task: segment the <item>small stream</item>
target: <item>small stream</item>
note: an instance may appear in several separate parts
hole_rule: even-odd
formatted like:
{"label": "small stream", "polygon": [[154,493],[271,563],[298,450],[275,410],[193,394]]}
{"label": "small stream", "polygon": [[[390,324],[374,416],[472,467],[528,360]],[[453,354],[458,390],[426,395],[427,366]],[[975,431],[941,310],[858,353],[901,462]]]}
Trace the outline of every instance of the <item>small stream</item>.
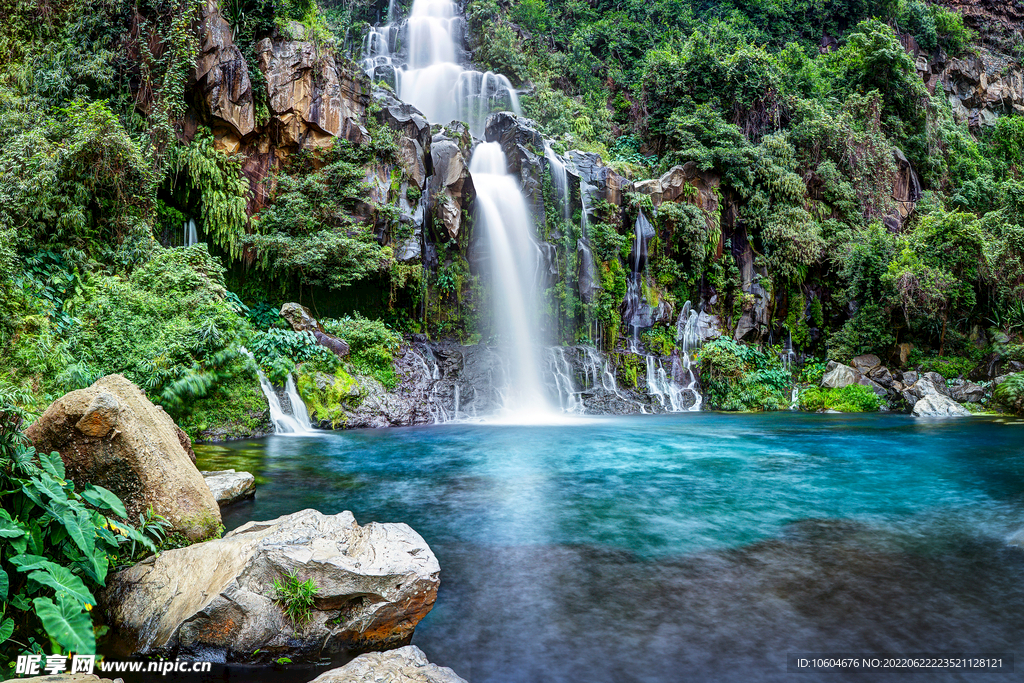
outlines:
{"label": "small stream", "polygon": [[[431,659],[475,683],[545,681],[782,681],[801,677],[786,673],[787,652],[1002,653],[1023,650],[1024,551],[1005,543],[1024,523],[1024,422],[977,418],[929,422],[900,415],[692,414],[585,419],[563,425],[530,427],[461,424],[412,428],[337,432],[316,438],[278,437],[196,448],[201,469],[232,467],[253,471],[260,485],[255,500],[226,510],[227,527],[314,507],[327,514],[352,509],[358,521],[407,522],[426,539],[440,560],[443,575],[437,605],[419,626],[413,640]],[[230,669],[209,680],[310,680],[305,671]],[[988,680],[988,673],[863,675],[856,680]],[[848,680],[819,673],[800,680]]]}

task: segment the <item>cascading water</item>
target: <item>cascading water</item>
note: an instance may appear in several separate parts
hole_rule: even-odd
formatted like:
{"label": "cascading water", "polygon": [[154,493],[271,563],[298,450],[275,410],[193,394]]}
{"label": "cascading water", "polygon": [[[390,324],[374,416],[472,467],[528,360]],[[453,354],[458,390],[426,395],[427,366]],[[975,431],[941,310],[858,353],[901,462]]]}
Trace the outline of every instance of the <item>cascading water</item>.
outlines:
{"label": "cascading water", "polygon": [[[430,123],[466,122],[474,136],[482,137],[487,116],[494,111],[507,110],[521,114],[517,93],[505,76],[491,72],[481,72],[464,68],[464,51],[461,45],[463,18],[458,15],[456,3],[446,0],[414,0],[409,17],[400,26],[393,23],[372,29],[364,42],[362,67],[373,80],[393,80],[398,97],[421,111]],[[401,62],[395,48],[398,43],[404,43],[405,61]]]}
{"label": "cascading water", "polygon": [[568,178],[566,166],[564,162],[552,149],[548,141],[544,139],[544,146],[545,158],[548,162],[552,183],[558,196],[562,219],[566,221],[570,219],[570,198],[568,184]]}
{"label": "cascading water", "polygon": [[268,403],[271,421],[274,425],[275,433],[283,435],[307,435],[317,433],[311,428],[309,418],[304,404],[295,388],[293,377],[289,374],[286,385],[286,392],[292,407],[293,415],[288,415],[284,410],[273,386],[260,369],[251,352],[244,348],[240,348],[241,352],[252,359],[257,372],[260,387]]}
{"label": "cascading water", "polygon": [[678,375],[674,366],[673,377],[677,384],[683,385],[683,390],[691,394],[694,400],[688,410],[696,412],[700,410],[702,405],[702,396],[698,387],[697,374],[692,365],[691,353],[700,348],[702,340],[698,330],[700,315],[691,308],[691,304],[688,300],[684,305],[678,320],[676,339],[681,351],[677,358],[680,365]]}
{"label": "cascading water", "polygon": [[183,224],[183,241],[185,247],[189,247],[197,243],[198,243],[197,228],[194,220],[190,219],[187,223]]}
{"label": "cascading water", "polygon": [[541,338],[536,314],[539,308],[537,287],[541,253],[533,234],[532,222],[524,199],[517,182],[507,171],[505,155],[498,143],[481,143],[474,152],[470,165],[476,191],[476,220],[488,252],[492,275],[493,311],[501,338],[508,351],[510,385],[506,397],[506,410],[518,413],[549,413],[551,409],[543,389],[536,345]]}

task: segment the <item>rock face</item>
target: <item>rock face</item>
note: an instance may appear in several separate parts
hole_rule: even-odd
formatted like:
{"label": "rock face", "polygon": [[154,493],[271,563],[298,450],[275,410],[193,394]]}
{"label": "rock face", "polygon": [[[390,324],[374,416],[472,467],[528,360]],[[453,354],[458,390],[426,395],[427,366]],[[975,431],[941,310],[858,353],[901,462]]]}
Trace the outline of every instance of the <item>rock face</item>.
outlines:
{"label": "rock face", "polygon": [[462,213],[473,193],[473,187],[469,167],[472,145],[472,139],[467,128],[462,123],[453,123],[444,127],[435,127],[430,146],[430,156],[433,173],[427,181],[428,208],[434,235],[439,239],[457,239],[462,226]]}
{"label": "rock face", "polygon": [[507,112],[498,112],[488,117],[485,132],[485,139],[489,142],[496,142],[501,146],[507,160],[509,173],[517,178],[534,220],[539,223],[543,223],[545,213],[544,208],[543,191],[544,147],[543,138],[537,129],[540,125],[529,119]]}
{"label": "rock face", "polygon": [[968,416],[971,414],[965,408],[947,397],[937,393],[932,393],[926,395],[915,403],[911,414],[916,417],[951,417]]}
{"label": "rock face", "polygon": [[255,129],[253,94],[247,64],[241,52],[232,42],[232,31],[228,23],[221,14],[216,0],[207,0],[200,29],[200,51],[194,74],[197,85],[214,120],[214,132],[222,148],[237,152],[240,139]]}
{"label": "rock face", "polygon": [[342,358],[348,355],[349,349],[347,342],[325,332],[322,327],[307,308],[294,302],[282,304],[280,315],[287,320],[294,330],[298,332],[310,332],[320,345],[324,346]]}
{"label": "rock face", "polygon": [[259,67],[267,79],[270,112],[276,124],[276,141],[279,146],[311,149],[329,147],[337,136],[353,142],[367,141],[370,137],[362,124],[369,99],[369,92],[359,73],[351,69],[341,69],[330,52],[317,50],[313,42],[305,40],[305,28],[297,22],[290,22],[284,35],[263,39],[256,45]]}
{"label": "rock face", "polygon": [[[266,661],[285,655],[295,660],[308,660],[339,652],[389,648],[407,644],[417,623],[433,606],[439,583],[439,565],[425,541],[407,525],[370,523],[359,527],[350,511],[329,517],[311,509],[265,522],[251,522],[216,540],[162,553],[112,576],[102,599],[110,623],[118,629],[132,653],[193,656],[222,661]],[[286,580],[290,573],[315,583],[318,592],[307,622],[293,623],[275,600],[274,580]]]}
{"label": "rock face", "polygon": [[247,472],[237,472],[233,469],[217,471],[202,471],[201,474],[209,487],[219,505],[224,506],[254,496],[256,488],[254,475]]}
{"label": "rock face", "polygon": [[208,537],[217,532],[221,519],[219,508],[213,496],[183,445],[188,439],[161,408],[151,403],[142,391],[121,375],[109,375],[98,380],[89,388],[70,392],[53,403],[25,432],[39,451],[60,451],[70,478],[80,485],[90,483],[108,488],[123,501],[130,519],[135,519],[150,507],[167,519],[172,528],[195,540]]}
{"label": "rock face", "polygon": [[438,666],[429,662],[426,656],[418,647],[410,645],[395,650],[362,654],[343,667],[325,672],[310,683],[466,683],[466,681],[454,673],[450,668]]}

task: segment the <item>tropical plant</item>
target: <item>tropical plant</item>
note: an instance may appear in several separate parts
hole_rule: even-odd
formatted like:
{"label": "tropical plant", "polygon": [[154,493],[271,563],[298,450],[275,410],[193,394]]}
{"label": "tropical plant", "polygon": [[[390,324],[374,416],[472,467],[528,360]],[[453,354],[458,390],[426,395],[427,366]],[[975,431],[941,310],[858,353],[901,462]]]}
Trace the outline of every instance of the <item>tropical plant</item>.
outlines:
{"label": "tropical plant", "polygon": [[315,582],[312,578],[301,582],[297,574],[293,569],[287,576],[275,579],[273,583],[274,599],[281,607],[287,617],[298,626],[305,624],[311,617],[311,611],[319,590]]}

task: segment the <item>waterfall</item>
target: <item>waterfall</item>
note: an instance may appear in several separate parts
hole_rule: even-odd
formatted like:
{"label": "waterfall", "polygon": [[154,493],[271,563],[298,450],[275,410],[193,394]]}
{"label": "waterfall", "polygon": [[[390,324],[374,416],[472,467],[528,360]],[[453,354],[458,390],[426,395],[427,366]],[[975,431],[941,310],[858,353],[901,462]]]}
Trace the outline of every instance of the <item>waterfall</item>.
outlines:
{"label": "waterfall", "polygon": [[276,392],[273,386],[256,363],[252,353],[243,347],[240,351],[251,358],[256,369],[260,386],[269,406],[270,417],[275,429],[275,433],[283,435],[307,435],[317,433],[310,427],[310,420],[303,401],[296,390],[292,376],[288,375],[286,390],[292,409],[293,415],[286,414],[282,407]]}
{"label": "waterfall", "polygon": [[198,242],[197,231],[196,225],[194,220],[190,219],[187,223],[183,224],[184,244],[185,247],[190,247]]}
{"label": "waterfall", "polygon": [[631,273],[627,283],[624,317],[631,331],[631,351],[639,353],[639,331],[652,325],[650,307],[644,299],[642,290],[643,272],[646,267],[648,258],[647,251],[648,243],[655,234],[654,228],[641,210],[634,225],[634,237],[631,258]]}
{"label": "waterfall", "polygon": [[683,385],[683,391],[688,392],[694,397],[694,403],[687,409],[691,411],[700,411],[702,404],[702,396],[699,390],[697,373],[692,364],[692,352],[700,348],[702,341],[698,328],[700,316],[698,312],[692,309],[690,301],[685,301],[676,325],[676,340],[681,352],[678,357],[681,367],[676,382]]}
{"label": "waterfall", "polygon": [[469,165],[476,191],[476,216],[481,235],[489,255],[494,303],[493,311],[502,342],[508,349],[510,384],[505,408],[517,413],[541,413],[550,411],[541,379],[536,346],[541,337],[537,315],[539,309],[537,288],[541,253],[533,234],[533,229],[526,203],[515,178],[508,174],[505,156],[498,143],[481,143],[476,148]]}
{"label": "waterfall", "polygon": [[548,162],[552,183],[558,195],[562,219],[566,221],[570,219],[570,198],[568,184],[568,178],[566,166],[562,159],[555,154],[547,140],[544,140],[544,148],[545,158]]}
{"label": "waterfall", "polygon": [[[461,44],[463,20],[458,14],[456,3],[449,0],[414,0],[409,17],[399,25],[394,22],[393,9],[389,9],[390,24],[372,29],[364,42],[362,67],[373,80],[393,80],[399,98],[419,109],[430,122],[446,124],[454,120],[467,122],[474,137],[482,137],[487,116],[494,111],[505,110],[521,113],[517,92],[504,75],[467,69],[463,65],[465,52]],[[404,63],[396,53],[398,43],[405,54]]]}
{"label": "waterfall", "polygon": [[565,351],[563,347],[558,346],[548,349],[548,356],[550,375],[554,378],[555,388],[559,401],[559,406],[563,413],[576,414],[581,414],[585,413],[585,407],[572,379],[573,371],[565,355]]}

